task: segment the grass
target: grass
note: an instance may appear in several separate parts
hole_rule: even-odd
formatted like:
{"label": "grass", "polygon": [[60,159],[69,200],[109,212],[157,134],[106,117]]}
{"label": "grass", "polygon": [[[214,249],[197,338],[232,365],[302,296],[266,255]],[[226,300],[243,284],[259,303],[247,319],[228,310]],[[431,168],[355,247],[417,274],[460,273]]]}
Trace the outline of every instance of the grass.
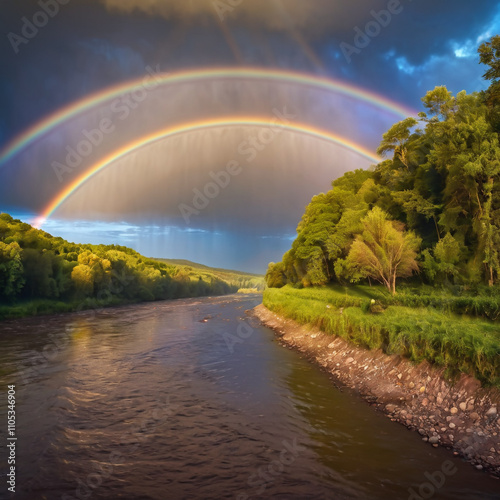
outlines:
{"label": "grass", "polygon": [[77,300],[65,302],[56,300],[44,299],[40,299],[28,300],[11,305],[0,305],[0,320],[17,319],[25,317],[72,312],[93,309],[97,309],[122,305],[127,305],[138,301],[129,300],[122,298],[112,297],[104,300],[100,300],[89,298],[78,301]]}
{"label": "grass", "polygon": [[500,386],[500,323],[480,318],[453,313],[455,297],[439,296],[423,307],[432,294],[417,295],[407,291],[393,298],[380,287],[345,287],[336,286],[317,288],[297,289],[287,286],[281,289],[269,289],[265,291],[263,301],[265,306],[276,313],[301,323],[316,326],[326,333],[337,335],[354,344],[370,349],[381,349],[388,354],[399,354],[417,362],[425,360],[445,368],[448,376],[453,377],[463,372],[474,376],[486,385]]}

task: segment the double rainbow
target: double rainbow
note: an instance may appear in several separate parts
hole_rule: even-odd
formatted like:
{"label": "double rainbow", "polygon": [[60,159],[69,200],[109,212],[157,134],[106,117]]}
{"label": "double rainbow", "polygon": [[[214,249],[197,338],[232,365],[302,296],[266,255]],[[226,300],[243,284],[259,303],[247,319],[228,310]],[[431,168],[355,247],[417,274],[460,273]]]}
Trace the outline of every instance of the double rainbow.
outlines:
{"label": "double rainbow", "polygon": [[[266,81],[300,85],[343,95],[349,98],[372,105],[398,118],[417,115],[416,111],[392,101],[380,95],[341,81],[285,70],[247,68],[216,68],[191,70],[174,73],[155,73],[151,69],[147,84],[158,86],[179,84],[207,80],[225,80]],[[229,126],[273,126],[269,118],[239,117],[196,121],[170,127],[145,136],[118,149],[89,168],[59,193],[50,202],[37,219],[36,226],[40,227],[55,210],[87,181],[99,172],[121,158],[132,152],[155,142],[180,134],[197,130]],[[0,153],[0,167],[29,145],[52,131],[60,125],[84,112],[120,96],[145,87],[145,78],[141,77],[103,90],[77,101],[61,109],[38,122],[8,143]],[[284,129],[292,132],[310,135],[344,147],[375,163],[381,160],[374,153],[357,144],[330,132],[299,123],[279,125]]]}
{"label": "double rainbow", "polygon": [[380,159],[374,153],[359,145],[335,134],[303,124],[295,123],[286,124],[282,123],[277,124],[275,119],[256,117],[235,117],[215,120],[201,120],[166,128],[138,139],[116,150],[89,168],[71,183],[52,200],[36,220],[35,227],[40,228],[46,221],[61,205],[65,201],[91,178],[120,159],[131,153],[154,143],[180,134],[220,127],[237,126],[253,126],[278,128],[292,132],[309,135],[340,146],[355,153],[376,164]]}
{"label": "double rainbow", "polygon": [[[417,115],[417,111],[398,104],[380,95],[338,80],[319,77],[292,71],[264,69],[248,67],[249,68],[221,68],[184,71],[175,73],[159,73],[151,77],[157,85],[169,85],[209,79],[219,79],[223,80],[236,79],[274,81],[312,87],[344,95],[379,108],[399,118],[404,118]],[[31,143],[39,139],[59,125],[83,112],[122,95],[143,88],[144,84],[144,76],[130,81],[107,88],[73,103],[61,109],[38,122],[8,143],[0,153],[0,165],[8,161]]]}

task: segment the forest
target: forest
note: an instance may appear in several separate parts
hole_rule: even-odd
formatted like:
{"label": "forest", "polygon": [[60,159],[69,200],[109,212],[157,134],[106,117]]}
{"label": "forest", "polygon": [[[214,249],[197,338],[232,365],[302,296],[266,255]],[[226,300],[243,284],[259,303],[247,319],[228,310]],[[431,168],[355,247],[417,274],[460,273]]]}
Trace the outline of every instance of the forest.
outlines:
{"label": "forest", "polygon": [[236,293],[241,287],[256,287],[262,278],[234,273],[225,275],[211,272],[210,268],[199,269],[189,265],[176,265],[144,257],[130,248],[114,245],[85,245],[71,243],[2,213],[0,217],[0,318],[14,317],[60,311],[67,311],[146,301]]}
{"label": "forest", "polygon": [[355,170],[332,182],[332,189],[313,198],[297,228],[297,237],[280,263],[270,263],[266,278],[268,286],[278,288],[288,284],[301,288],[329,284],[368,283],[379,282],[394,295],[397,291],[397,280],[405,279],[415,283],[474,293],[482,287],[498,288],[500,278],[500,36],[496,36],[479,47],[480,62],[488,68],[483,77],[491,83],[486,91],[470,94],[464,91],[454,95],[445,87],[437,87],[426,94],[422,100],[425,111],[395,124],[383,136],[378,152],[384,159],[370,170]]}
{"label": "forest", "polygon": [[444,87],[436,87],[422,98],[425,111],[394,125],[383,136],[378,152],[384,159],[370,170],[355,170],[334,181],[330,191],[315,196],[307,207],[297,229],[297,237],[281,262],[270,264],[266,276],[268,288],[264,293],[263,304],[274,313],[343,338],[356,345],[406,357],[417,363],[425,360],[445,369],[445,374],[453,378],[463,372],[472,375],[486,385],[500,386],[500,183],[500,35],[479,47],[480,62],[489,67],[484,76],[490,83],[488,90],[468,95],[465,91],[455,96]]}

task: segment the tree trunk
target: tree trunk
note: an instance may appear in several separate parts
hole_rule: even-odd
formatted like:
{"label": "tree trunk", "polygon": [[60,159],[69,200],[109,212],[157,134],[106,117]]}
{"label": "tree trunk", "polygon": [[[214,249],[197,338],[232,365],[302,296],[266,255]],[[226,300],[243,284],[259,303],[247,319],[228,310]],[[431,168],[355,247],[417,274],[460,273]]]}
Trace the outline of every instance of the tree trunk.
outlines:
{"label": "tree trunk", "polygon": [[434,221],[438,238],[438,241],[441,241],[441,237],[438,224],[436,218],[434,214],[433,217],[432,215]]}

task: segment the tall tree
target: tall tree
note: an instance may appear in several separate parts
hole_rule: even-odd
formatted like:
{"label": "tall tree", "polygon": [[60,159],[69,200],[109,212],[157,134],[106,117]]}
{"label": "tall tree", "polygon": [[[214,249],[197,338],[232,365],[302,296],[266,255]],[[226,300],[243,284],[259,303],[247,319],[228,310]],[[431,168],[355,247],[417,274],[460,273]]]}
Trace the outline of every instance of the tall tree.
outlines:
{"label": "tall tree", "polygon": [[392,294],[396,294],[396,281],[398,277],[409,277],[419,269],[416,259],[421,240],[412,232],[404,232],[401,225],[389,220],[386,213],[376,206],[362,221],[364,229],[354,242],[346,260],[347,269],[352,269],[354,277],[361,276],[374,279],[385,285]]}

